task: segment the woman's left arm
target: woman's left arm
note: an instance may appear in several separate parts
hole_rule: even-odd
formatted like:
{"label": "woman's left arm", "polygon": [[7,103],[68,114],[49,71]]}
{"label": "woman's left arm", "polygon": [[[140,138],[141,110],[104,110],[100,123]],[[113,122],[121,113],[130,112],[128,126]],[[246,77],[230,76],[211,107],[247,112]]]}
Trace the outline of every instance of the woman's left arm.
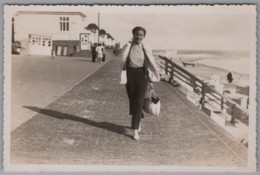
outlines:
{"label": "woman's left arm", "polygon": [[153,81],[160,81],[160,76],[159,71],[157,67],[157,65],[155,61],[155,59],[152,52],[152,49],[146,45],[144,45],[144,49],[148,58],[149,61],[148,66],[151,71],[152,74],[150,76],[150,80]]}
{"label": "woman's left arm", "polygon": [[158,72],[157,63],[156,65],[155,59],[153,55],[152,50],[151,48],[147,47],[145,50],[147,55],[150,62],[151,68],[152,68],[154,72]]}

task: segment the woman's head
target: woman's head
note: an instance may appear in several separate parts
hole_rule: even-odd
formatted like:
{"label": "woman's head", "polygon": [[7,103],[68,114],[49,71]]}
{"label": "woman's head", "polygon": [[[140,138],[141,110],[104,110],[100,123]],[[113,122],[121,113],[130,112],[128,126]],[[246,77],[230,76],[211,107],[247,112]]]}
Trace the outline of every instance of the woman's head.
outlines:
{"label": "woman's head", "polygon": [[146,33],[146,31],[143,27],[137,26],[139,27],[136,27],[132,30],[133,38],[134,43],[139,44],[140,44],[145,37]]}

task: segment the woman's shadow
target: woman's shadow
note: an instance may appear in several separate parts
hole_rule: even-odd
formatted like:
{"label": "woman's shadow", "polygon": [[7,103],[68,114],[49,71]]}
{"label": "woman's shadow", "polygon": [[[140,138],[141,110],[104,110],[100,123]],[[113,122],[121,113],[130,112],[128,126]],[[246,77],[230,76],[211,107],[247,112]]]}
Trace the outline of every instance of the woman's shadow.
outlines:
{"label": "woman's shadow", "polygon": [[72,115],[64,113],[57,111],[47,109],[43,109],[33,106],[23,106],[23,107],[47,116],[62,120],[63,119],[65,119],[83,123],[89,125],[93,126],[98,128],[105,129],[112,132],[127,136],[127,137],[132,138],[132,136],[126,133],[126,128],[130,129],[129,128],[131,127],[125,126],[121,126],[116,124],[105,122],[98,122],[87,119]]}

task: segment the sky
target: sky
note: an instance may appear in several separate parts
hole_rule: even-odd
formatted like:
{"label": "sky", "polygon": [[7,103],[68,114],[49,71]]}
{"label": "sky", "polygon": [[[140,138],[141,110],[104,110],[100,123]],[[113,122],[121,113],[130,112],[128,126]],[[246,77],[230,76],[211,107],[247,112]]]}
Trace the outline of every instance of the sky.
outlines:
{"label": "sky", "polygon": [[98,13],[100,13],[100,28],[111,34],[122,46],[133,37],[131,31],[135,26],[142,26],[148,31],[144,41],[149,44],[154,49],[195,50],[250,50],[255,49],[256,23],[256,13],[255,6],[252,5],[236,6],[217,5],[213,6],[192,6],[184,5],[182,6],[125,6],[37,6],[19,6],[11,9],[5,10],[11,13],[21,10],[54,11],[76,11],[84,13],[87,17],[84,22],[86,26],[91,23],[98,23]]}
{"label": "sky", "polygon": [[[132,14],[104,14],[100,13],[100,27],[104,29],[114,37],[122,44],[132,39],[132,35],[131,30],[136,26],[143,26],[147,31],[145,40],[153,49],[166,49],[209,50],[250,50],[250,44],[253,34],[251,29],[253,26],[251,17],[246,15],[226,15],[212,14],[208,15],[202,14]],[[95,20],[91,20],[91,22],[95,22]]]}

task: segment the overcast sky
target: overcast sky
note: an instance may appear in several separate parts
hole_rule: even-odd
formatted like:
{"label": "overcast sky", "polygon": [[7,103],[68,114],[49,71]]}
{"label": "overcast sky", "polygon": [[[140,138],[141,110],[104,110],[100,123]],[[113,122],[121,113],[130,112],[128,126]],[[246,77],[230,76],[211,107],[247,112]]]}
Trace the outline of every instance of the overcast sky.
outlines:
{"label": "overcast sky", "polygon": [[80,11],[86,15],[85,25],[92,23],[98,23],[98,17],[97,13],[100,12],[100,27],[112,35],[122,45],[132,38],[131,29],[136,26],[142,26],[147,29],[146,42],[154,49],[188,49],[211,50],[250,50],[254,48],[255,30],[255,6],[163,6],[155,6],[145,7],[133,6],[129,7],[115,6],[110,7],[102,6],[94,6],[90,7],[86,6],[66,6],[60,7],[56,6],[34,7],[32,6],[18,7],[12,11],[27,10],[52,11]]}
{"label": "overcast sky", "polygon": [[[253,34],[251,29],[253,26],[251,17],[247,15],[231,15],[211,14],[207,15],[203,14],[119,14],[104,14],[100,13],[100,26],[113,36],[120,42],[123,44],[132,38],[132,34],[131,31],[134,26],[142,26],[147,29],[146,41],[152,48],[159,49],[189,49],[212,50],[250,50],[250,43],[252,34]],[[94,17],[94,20],[89,18],[90,21],[94,22],[97,15],[88,15]]]}

